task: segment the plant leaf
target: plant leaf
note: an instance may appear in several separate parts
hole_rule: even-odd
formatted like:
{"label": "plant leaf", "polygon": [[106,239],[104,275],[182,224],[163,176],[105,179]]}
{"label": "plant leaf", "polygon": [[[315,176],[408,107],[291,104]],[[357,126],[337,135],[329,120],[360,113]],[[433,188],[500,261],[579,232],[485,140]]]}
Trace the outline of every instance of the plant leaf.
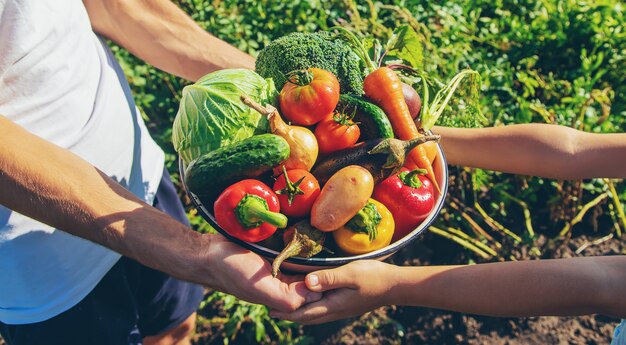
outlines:
{"label": "plant leaf", "polygon": [[401,25],[394,30],[391,37],[387,43],[386,47],[387,53],[386,55],[401,59],[407,63],[407,64],[415,69],[423,69],[423,44],[419,37],[412,27],[408,25]]}

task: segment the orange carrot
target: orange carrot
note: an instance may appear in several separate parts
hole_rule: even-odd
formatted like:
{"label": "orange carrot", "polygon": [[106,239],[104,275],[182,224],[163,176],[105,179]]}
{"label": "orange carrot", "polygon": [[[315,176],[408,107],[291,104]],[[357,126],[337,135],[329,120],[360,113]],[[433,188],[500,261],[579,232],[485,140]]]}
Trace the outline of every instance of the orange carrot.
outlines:
{"label": "orange carrot", "polygon": [[[333,27],[346,42],[351,45],[356,55],[363,60],[369,73],[367,75],[364,81],[364,91],[365,95],[379,105],[387,115],[390,121],[395,134],[399,139],[404,140],[414,139],[421,136],[414,122],[404,99],[401,82],[397,74],[390,68],[374,64],[363,45],[355,35],[346,29],[341,27]],[[414,165],[427,170],[428,176],[432,181],[438,192],[440,191],[427,151],[423,145],[418,146],[410,152],[407,158],[407,162],[410,166]]]}
{"label": "orange carrot", "polygon": [[426,150],[429,161],[430,161],[432,165],[438,155],[438,148],[437,143],[432,142],[427,142],[423,145],[425,149]]}
{"label": "orange carrot", "polygon": [[[367,75],[364,81],[364,91],[365,95],[376,103],[384,110],[390,121],[394,132],[399,139],[404,140],[413,139],[421,135],[418,130],[414,122],[404,98],[401,81],[397,74],[391,68],[385,67],[380,67]],[[419,145],[409,153],[407,160],[418,166],[419,168],[426,169],[429,177],[438,191],[440,191],[427,151],[423,145]]]}
{"label": "orange carrot", "polygon": [[[424,148],[426,152],[429,162],[433,165],[433,169],[435,169],[434,163],[438,156],[438,147],[436,142],[430,142],[430,141],[423,144],[421,144]],[[419,168],[419,166],[412,160],[406,160],[405,164],[404,166],[408,168],[410,170],[414,170]],[[435,172],[436,174],[436,169]]]}

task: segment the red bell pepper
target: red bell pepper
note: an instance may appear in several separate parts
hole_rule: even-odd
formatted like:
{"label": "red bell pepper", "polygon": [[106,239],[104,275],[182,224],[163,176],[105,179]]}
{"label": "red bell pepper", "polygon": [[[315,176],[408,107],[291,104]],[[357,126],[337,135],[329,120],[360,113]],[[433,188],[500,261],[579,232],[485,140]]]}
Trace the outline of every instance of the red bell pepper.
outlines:
{"label": "red bell pepper", "polygon": [[379,201],[389,209],[393,216],[395,224],[395,229],[392,241],[397,241],[415,229],[429,214],[433,208],[435,203],[435,195],[433,185],[427,176],[423,175],[427,172],[423,169],[417,169],[409,172],[407,168],[402,168],[400,172],[389,177],[376,185],[372,198]]}
{"label": "red bell pepper", "polygon": [[280,208],[278,199],[275,193],[266,185],[260,181],[252,179],[247,179],[236,183],[230,186],[219,195],[214,204],[214,213],[217,223],[221,227],[229,234],[239,239],[250,242],[259,242],[269,237],[275,232],[278,227],[283,228],[287,226],[287,217],[279,212]]}

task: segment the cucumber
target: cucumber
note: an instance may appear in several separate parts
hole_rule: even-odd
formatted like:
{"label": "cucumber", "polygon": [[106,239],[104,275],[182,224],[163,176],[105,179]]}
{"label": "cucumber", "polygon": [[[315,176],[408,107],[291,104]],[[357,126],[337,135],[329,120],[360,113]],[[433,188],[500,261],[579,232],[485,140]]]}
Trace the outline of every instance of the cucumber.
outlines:
{"label": "cucumber", "polygon": [[390,122],[383,110],[376,105],[359,96],[346,94],[341,94],[336,110],[348,114],[355,114],[353,121],[359,123],[361,134],[359,141],[375,139],[394,138],[393,130]]}
{"label": "cucumber", "polygon": [[279,136],[272,134],[262,134],[245,139],[235,144],[217,149],[200,156],[191,162],[185,171],[185,178],[188,189],[204,201],[214,199],[228,186],[238,181],[259,176],[286,160],[290,154],[290,149],[286,140]]}

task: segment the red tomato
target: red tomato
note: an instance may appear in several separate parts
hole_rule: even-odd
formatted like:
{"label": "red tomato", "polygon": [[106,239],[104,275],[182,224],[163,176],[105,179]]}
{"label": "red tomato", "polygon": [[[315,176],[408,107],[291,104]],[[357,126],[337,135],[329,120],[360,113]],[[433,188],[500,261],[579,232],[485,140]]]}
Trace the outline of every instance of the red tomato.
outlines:
{"label": "red tomato", "polygon": [[295,71],[290,74],[287,81],[280,92],[279,99],[281,112],[287,120],[300,125],[309,126],[317,123],[330,115],[338,104],[340,87],[337,78],[330,72],[316,68],[310,68],[307,70],[299,71]]}
{"label": "red tomato", "polygon": [[272,189],[276,192],[281,208],[281,212],[289,216],[298,217],[302,217],[309,214],[314,202],[320,194],[320,187],[318,181],[311,173],[304,169],[295,169],[286,171],[287,177],[287,181],[285,178],[285,173],[281,174],[277,179]]}
{"label": "red tomato", "polygon": [[317,140],[320,154],[324,155],[353,146],[357,141],[360,135],[360,128],[348,117],[344,114],[338,114],[321,122],[316,126],[314,134]]}

